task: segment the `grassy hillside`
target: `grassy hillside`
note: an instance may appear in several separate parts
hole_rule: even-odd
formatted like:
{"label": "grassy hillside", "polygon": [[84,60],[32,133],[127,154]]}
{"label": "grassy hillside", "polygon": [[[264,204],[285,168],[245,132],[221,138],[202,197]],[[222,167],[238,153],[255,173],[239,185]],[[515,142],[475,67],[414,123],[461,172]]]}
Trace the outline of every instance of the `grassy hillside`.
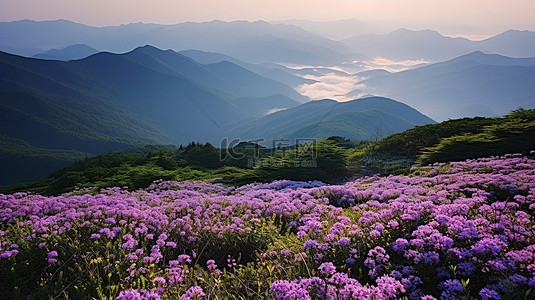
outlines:
{"label": "grassy hillside", "polygon": [[[501,155],[508,153],[525,152],[535,149],[535,109],[518,109],[501,118],[483,118],[479,117],[450,120],[436,124],[432,124],[416,127],[399,134],[395,134],[383,139],[372,145],[356,159],[367,159],[367,163],[378,171],[396,169],[400,172],[405,172],[414,163],[424,165],[436,162],[443,162],[490,156]],[[400,161],[404,161],[405,166],[399,165]]]}

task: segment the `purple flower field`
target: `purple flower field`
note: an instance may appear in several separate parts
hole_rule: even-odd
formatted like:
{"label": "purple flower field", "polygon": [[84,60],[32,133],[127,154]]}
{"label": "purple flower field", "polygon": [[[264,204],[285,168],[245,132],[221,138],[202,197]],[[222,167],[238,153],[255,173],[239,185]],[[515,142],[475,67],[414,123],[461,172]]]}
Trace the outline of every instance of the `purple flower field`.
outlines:
{"label": "purple flower field", "polygon": [[281,181],[235,187],[199,182],[156,182],[145,190],[130,192],[115,188],[103,190],[97,195],[73,193],[56,197],[47,197],[22,193],[0,196],[0,298],[25,298],[182,299],[533,299],[535,295],[535,158],[518,155],[504,156],[414,168],[412,176],[367,177],[337,187],[315,182]]}

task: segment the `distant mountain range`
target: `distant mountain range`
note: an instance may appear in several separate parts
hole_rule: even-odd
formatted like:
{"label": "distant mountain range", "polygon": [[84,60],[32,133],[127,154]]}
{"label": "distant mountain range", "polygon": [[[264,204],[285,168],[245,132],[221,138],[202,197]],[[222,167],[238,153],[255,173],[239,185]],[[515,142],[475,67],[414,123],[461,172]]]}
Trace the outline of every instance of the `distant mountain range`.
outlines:
{"label": "distant mountain range", "polygon": [[517,108],[535,108],[535,58],[514,58],[493,54],[488,54],[478,51],[444,62],[434,64],[419,68],[391,74],[387,74],[371,77],[358,83],[359,87],[358,93],[366,92],[393,98],[405,103],[438,121],[454,118],[474,116],[501,116]]}
{"label": "distant mountain range", "polygon": [[500,34],[485,40],[476,43],[478,46],[479,50],[514,57],[535,57],[535,31],[521,30],[509,30]]}
{"label": "distant mountain range", "polygon": [[305,64],[335,64],[361,56],[354,54],[352,49],[342,43],[312,34],[294,25],[272,24],[261,21],[252,22],[242,21],[227,22],[219,21],[200,23],[187,22],[174,25],[145,24],[141,23],[98,28],[84,25],[65,20],[49,21],[40,21],[23,20],[11,22],[0,22],[0,50],[15,54],[30,56],[52,49],[62,48],[76,44],[84,44],[100,50],[121,53],[129,51],[139,46],[149,44],[162,49],[184,50],[191,49],[223,53],[250,62],[275,62]]}
{"label": "distant mountain range", "polygon": [[429,30],[424,30],[416,31],[405,29],[399,29],[386,34],[376,34],[358,35],[341,41],[346,44],[354,49],[354,50],[369,56],[378,56],[396,60],[423,59],[435,62],[449,59],[472,52],[477,50],[486,52],[493,53],[514,57],[531,57],[535,56],[535,31],[526,31],[510,30],[493,37],[480,41],[473,41],[463,38],[453,38],[444,36],[435,31]]}
{"label": "distant mountain range", "polygon": [[387,33],[400,26],[400,24],[393,22],[376,22],[362,21],[354,19],[345,19],[347,20],[327,21],[291,20],[275,21],[270,21],[270,23],[279,24],[289,24],[298,26],[312,33],[324,36],[333,39],[338,40],[352,37],[356,35],[367,34],[376,34]]}
{"label": "distant mountain range", "polygon": [[[446,60],[478,50],[513,57],[535,57],[535,31],[509,30],[493,37],[480,41],[447,37],[433,30],[418,30],[398,29],[388,33],[373,33],[372,24],[351,20],[331,22],[316,22],[293,20],[269,23],[262,21],[249,22],[245,21],[235,21],[231,22],[215,21],[200,23],[189,22],[170,25],[136,23],[117,26],[93,27],[65,20],[43,21],[22,20],[9,22],[0,22],[0,51],[31,57],[35,55],[48,55],[46,51],[82,44],[96,49],[118,53],[128,52],[137,47],[149,44],[162,49],[172,49],[176,51],[192,49],[222,53],[249,63],[262,63],[269,62],[320,66],[338,65],[344,62],[368,60],[374,57],[383,57],[396,60],[422,59],[434,62]],[[324,37],[337,38],[332,32],[338,32],[344,36],[353,36],[339,41]],[[378,24],[379,32],[383,32],[395,24]]]}
{"label": "distant mountain range", "polygon": [[[147,144],[185,144],[193,141],[219,143],[221,138],[230,136],[248,138],[253,135],[249,129],[254,128],[257,136],[268,138],[285,137],[319,138],[334,135],[341,135],[357,139],[367,139],[371,136],[402,131],[415,125],[433,122],[413,110],[412,114],[395,116],[395,112],[408,107],[392,100],[376,100],[387,104],[365,107],[348,103],[336,108],[333,101],[310,102],[291,88],[277,81],[263,77],[229,61],[201,64],[179,53],[169,50],[164,51],[151,46],[144,46],[124,54],[102,52],[80,60],[62,61],[27,58],[0,52],[0,162],[2,169],[0,184],[38,178],[53,170],[70,162],[95,154]],[[286,110],[306,102],[299,110]],[[277,124],[275,131],[271,127],[273,118]]]}
{"label": "distant mountain range", "polygon": [[66,61],[73,60],[82,59],[99,52],[98,50],[91,47],[87,45],[81,44],[77,44],[66,47],[62,49],[53,49],[31,56],[34,58],[53,60],[57,60]]}

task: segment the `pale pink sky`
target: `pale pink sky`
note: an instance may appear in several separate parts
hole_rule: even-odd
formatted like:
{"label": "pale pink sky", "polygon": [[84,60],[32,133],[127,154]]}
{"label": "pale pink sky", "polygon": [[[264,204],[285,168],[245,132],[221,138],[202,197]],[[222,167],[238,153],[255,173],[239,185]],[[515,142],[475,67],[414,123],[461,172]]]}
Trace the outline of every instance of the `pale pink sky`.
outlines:
{"label": "pale pink sky", "polygon": [[304,19],[322,21],[328,21],[353,18],[360,20],[375,20],[400,22],[409,26],[419,26],[434,24],[471,25],[476,26],[483,31],[498,30],[509,28],[535,30],[535,0],[363,0],[0,0],[0,21],[8,21],[24,19],[45,20],[66,19],[94,26],[116,25],[137,22],[172,24],[188,21],[233,20],[267,20]]}

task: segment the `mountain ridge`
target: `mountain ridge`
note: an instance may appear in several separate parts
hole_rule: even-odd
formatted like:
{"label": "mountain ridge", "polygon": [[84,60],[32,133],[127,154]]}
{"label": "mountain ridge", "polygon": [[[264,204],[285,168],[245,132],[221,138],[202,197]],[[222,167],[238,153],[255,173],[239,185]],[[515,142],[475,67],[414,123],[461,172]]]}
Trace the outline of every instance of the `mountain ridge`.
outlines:
{"label": "mountain ridge", "polygon": [[436,31],[428,29],[424,30],[412,30],[401,28],[385,34],[375,34],[359,35],[342,40],[356,51],[360,52],[366,55],[386,57],[386,58],[403,60],[408,59],[424,59],[436,62],[439,61],[448,60],[461,55],[478,50],[517,58],[522,57],[531,57],[535,56],[535,31],[527,31],[509,30],[489,38],[479,41],[474,41],[459,37],[454,38],[443,35]]}
{"label": "mountain ridge", "polygon": [[[93,27],[69,21],[21,21],[17,22],[0,22],[0,36],[5,43],[0,50],[12,50],[30,48],[48,49],[61,48],[75,44],[86,44],[99,50],[114,52],[126,52],[142,45],[150,44],[163,49],[172,49],[176,51],[188,49],[196,49],[207,51],[224,52],[225,49],[235,52],[241,50],[242,57],[235,57],[239,59],[250,58],[256,63],[265,61],[277,51],[267,51],[264,57],[243,50],[237,45],[243,43],[265,43],[263,36],[269,35],[287,41],[288,47],[298,49],[307,55],[299,57],[294,57],[305,63],[313,63],[305,59],[318,56],[326,60],[345,59],[345,53],[353,51],[343,43],[310,33],[294,25],[278,24],[272,24],[262,21],[239,21],[227,22],[221,21],[201,22],[188,22],[169,25],[136,23],[119,26]],[[279,60],[289,62],[283,53],[279,53]],[[329,56],[325,56],[321,49],[328,49]]]}
{"label": "mountain ridge", "polygon": [[[65,165],[65,156],[74,160],[88,154],[95,154],[148,144],[186,144],[192,141],[212,142],[217,143],[232,130],[245,126],[254,120],[268,117],[300,105],[293,97],[298,93],[281,83],[263,77],[242,67],[227,61],[204,65],[171,50],[161,50],[152,46],[144,46],[123,54],[101,52],[80,60],[62,61],[32,59],[0,52],[0,138],[23,150],[18,157],[16,153],[0,150],[0,159],[5,166],[8,161],[16,161],[21,170],[28,170],[31,166],[22,166],[20,155],[27,158],[27,162],[46,161],[46,166]],[[291,116],[284,124],[296,123],[297,117]],[[9,169],[16,174],[17,166],[13,165]],[[286,128],[289,133],[300,128]],[[309,130],[312,138],[319,137]],[[321,128],[327,130],[331,122]],[[387,116],[381,113],[375,119]],[[59,159],[51,158],[55,152]],[[12,178],[22,178],[20,174]]]}
{"label": "mountain ridge", "polygon": [[[230,131],[229,136],[245,139],[253,139],[275,140],[281,138],[293,140],[303,138],[321,139],[336,135],[356,141],[370,140],[418,125],[433,123],[435,122],[407,105],[394,100],[381,97],[368,97],[345,102],[338,102],[330,99],[312,101],[293,108],[271,114],[245,124],[243,129],[235,129]],[[341,114],[345,114],[344,120],[349,121],[344,124],[339,124],[337,119]],[[337,126],[342,126],[344,130],[331,130]],[[376,111],[373,117],[369,117],[370,111]],[[353,118],[347,119],[348,113]]]}
{"label": "mountain ridge", "polygon": [[52,49],[32,56],[32,58],[46,59],[55,60],[67,61],[72,60],[82,59],[99,52],[98,50],[84,44],[76,44],[60,49]]}

